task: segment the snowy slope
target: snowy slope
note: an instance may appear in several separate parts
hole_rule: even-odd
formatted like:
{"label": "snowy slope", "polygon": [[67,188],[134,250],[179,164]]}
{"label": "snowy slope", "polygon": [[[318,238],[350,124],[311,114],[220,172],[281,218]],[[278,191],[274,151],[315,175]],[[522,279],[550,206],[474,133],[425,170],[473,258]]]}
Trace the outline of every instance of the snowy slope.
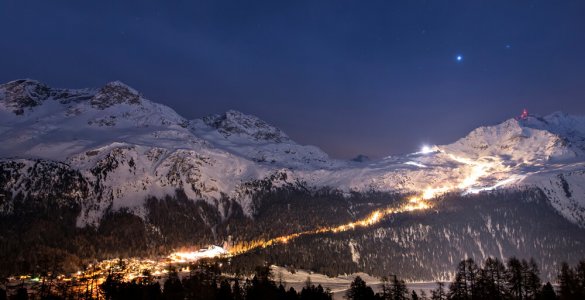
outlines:
{"label": "snowy slope", "polygon": [[[33,80],[19,80],[0,85],[0,157],[2,162],[29,160],[13,170],[11,174],[27,174],[31,164],[40,161],[47,166],[56,161],[64,163],[70,170],[80,172],[90,188],[77,225],[96,224],[108,209],[128,208],[139,216],[143,215],[143,205],[146,197],[164,197],[182,190],[189,199],[206,201],[216,206],[224,216],[219,200],[226,197],[238,202],[247,214],[252,215],[251,198],[258,186],[253,183],[263,179],[276,186],[302,182],[312,187],[329,186],[346,192],[372,190],[422,193],[425,199],[447,191],[475,192],[497,188],[532,185],[545,189],[554,207],[571,221],[585,227],[585,166],[585,118],[556,113],[545,117],[530,116],[522,120],[511,119],[495,126],[481,127],[452,144],[434,147],[430,153],[416,153],[363,163],[333,159],[317,147],[298,144],[277,128],[255,117],[235,111],[194,120],[187,120],[168,107],[147,100],[137,91],[120,82],[111,82],[98,89],[55,89]],[[17,181],[9,181],[1,188],[13,195],[28,188]]]}

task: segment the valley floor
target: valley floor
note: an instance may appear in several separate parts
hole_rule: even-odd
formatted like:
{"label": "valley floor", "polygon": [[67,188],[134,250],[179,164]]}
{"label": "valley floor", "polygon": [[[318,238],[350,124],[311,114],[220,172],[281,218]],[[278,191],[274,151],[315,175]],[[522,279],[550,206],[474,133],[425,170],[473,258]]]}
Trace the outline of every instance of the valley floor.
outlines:
{"label": "valley floor", "polygon": [[[281,281],[285,284],[287,288],[292,287],[299,292],[306,285],[308,278],[315,285],[321,285],[326,289],[328,288],[332,291],[334,300],[340,300],[345,299],[344,297],[346,292],[349,288],[351,283],[355,278],[356,276],[360,276],[375,292],[381,291],[381,280],[377,277],[371,276],[365,273],[360,273],[331,277],[325,275],[304,270],[296,270],[293,274],[286,268],[278,266],[271,266],[274,278],[278,285],[279,281]],[[407,284],[408,290],[415,290],[419,296],[421,290],[430,296],[430,291],[436,288],[436,282],[412,282]]]}

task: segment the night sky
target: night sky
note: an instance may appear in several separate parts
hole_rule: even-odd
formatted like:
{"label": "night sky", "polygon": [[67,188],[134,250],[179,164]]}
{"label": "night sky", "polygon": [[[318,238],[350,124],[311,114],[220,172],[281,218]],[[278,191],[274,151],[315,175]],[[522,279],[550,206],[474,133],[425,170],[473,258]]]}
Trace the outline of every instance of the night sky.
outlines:
{"label": "night sky", "polygon": [[255,115],[279,127],[300,143],[317,145],[334,157],[349,158],[361,153],[374,157],[416,151],[424,144],[443,144],[452,142],[477,126],[494,124],[519,114],[522,108],[543,115],[559,110],[574,114],[585,114],[585,1],[440,1],[240,1],[45,1],[0,0],[0,82],[22,78],[36,79],[55,87],[99,87],[109,81],[120,80],[141,91],[147,99],[168,105],[187,118],[195,118],[232,109]]}

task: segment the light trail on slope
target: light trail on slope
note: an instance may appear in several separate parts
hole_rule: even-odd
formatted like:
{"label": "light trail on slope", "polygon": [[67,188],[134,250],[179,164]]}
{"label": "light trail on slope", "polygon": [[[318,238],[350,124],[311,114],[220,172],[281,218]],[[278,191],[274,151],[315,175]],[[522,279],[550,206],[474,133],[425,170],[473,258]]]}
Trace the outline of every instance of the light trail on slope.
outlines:
{"label": "light trail on slope", "polygon": [[[485,156],[475,160],[470,159],[458,156],[452,154],[448,154],[450,158],[460,163],[471,166],[471,173],[456,187],[464,191],[463,194],[475,194],[480,192],[493,190],[497,188],[515,183],[522,180],[527,176],[518,174],[510,174],[512,167],[504,165],[504,164],[500,158],[491,156]],[[478,187],[474,187],[479,183],[480,178],[490,175],[499,174],[506,174],[507,177],[496,181],[490,185],[483,185]]]}
{"label": "light trail on slope", "polygon": [[429,200],[443,194],[457,190],[462,190],[463,194],[476,193],[489,190],[521,180],[523,176],[512,175],[508,178],[497,181],[494,185],[485,187],[475,188],[473,187],[479,183],[480,178],[498,172],[510,172],[510,167],[505,166],[499,158],[488,156],[475,160],[446,153],[445,151],[437,147],[435,151],[445,154],[454,161],[470,167],[468,174],[463,177],[459,182],[443,184],[439,186],[432,187],[428,187],[418,196],[411,197],[405,204],[397,208],[378,209],[369,214],[367,218],[333,227],[325,227],[287,235],[266,240],[262,239],[239,243],[228,248],[227,250],[231,256],[241,254],[257,248],[265,248],[277,244],[283,244],[288,242],[301,236],[325,233],[337,233],[364,227],[368,227],[376,224],[380,222],[386,217],[393,214],[423,210],[432,208],[432,204]]}
{"label": "light trail on slope", "polygon": [[265,248],[277,244],[284,244],[301,236],[325,233],[337,233],[364,227],[368,227],[378,223],[384,218],[390,215],[400,213],[427,209],[431,207],[431,205],[421,197],[413,197],[408,200],[408,202],[397,208],[378,209],[369,214],[366,218],[360,220],[337,226],[329,227],[323,227],[313,230],[306,231],[278,237],[266,240],[262,239],[256,240],[249,242],[243,242],[232,246],[227,249],[230,255],[236,255],[244,253],[257,248]]}

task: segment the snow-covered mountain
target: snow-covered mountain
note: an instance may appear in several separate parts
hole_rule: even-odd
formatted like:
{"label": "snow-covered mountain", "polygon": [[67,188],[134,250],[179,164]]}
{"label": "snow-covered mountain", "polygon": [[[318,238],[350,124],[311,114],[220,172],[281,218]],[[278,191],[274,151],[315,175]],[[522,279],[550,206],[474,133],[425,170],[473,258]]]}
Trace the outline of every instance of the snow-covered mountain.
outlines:
{"label": "snow-covered mountain", "polygon": [[229,213],[218,201],[226,198],[237,202],[250,217],[255,209],[251,199],[259,189],[302,183],[309,187],[329,187],[343,191],[392,191],[404,193],[423,193],[424,199],[449,191],[471,193],[498,188],[526,186],[536,186],[545,192],[554,207],[572,222],[585,228],[585,118],[556,113],[545,117],[530,116],[522,119],[511,119],[497,125],[478,128],[465,137],[449,145],[435,146],[431,150],[365,162],[334,160],[317,147],[298,144],[277,128],[253,116],[234,111],[188,121],[169,107],[146,100],[139,92],[120,82],[111,82],[98,89],[55,89],[34,80],[19,80],[0,85],[0,169],[4,175],[0,179],[1,198],[0,211],[5,214],[11,213],[11,199],[17,196],[48,194],[52,184],[34,184],[35,178],[56,184],[60,179],[55,168],[78,176],[77,185],[86,187],[82,191],[72,188],[68,192],[83,205],[76,225],[98,224],[105,212],[125,208],[143,217],[145,200],[150,197],[163,198],[182,190],[189,199],[206,201],[217,208],[224,219]]}
{"label": "snow-covered mountain", "polygon": [[523,119],[511,119],[495,126],[481,127],[473,131],[467,136],[452,144],[441,147],[447,152],[480,161],[496,161],[499,169],[508,178],[498,183],[505,182],[504,186],[514,183],[520,185],[536,187],[544,191],[555,208],[570,221],[585,227],[585,118],[581,116],[571,116],[559,111],[545,117],[535,116],[529,116]]}

